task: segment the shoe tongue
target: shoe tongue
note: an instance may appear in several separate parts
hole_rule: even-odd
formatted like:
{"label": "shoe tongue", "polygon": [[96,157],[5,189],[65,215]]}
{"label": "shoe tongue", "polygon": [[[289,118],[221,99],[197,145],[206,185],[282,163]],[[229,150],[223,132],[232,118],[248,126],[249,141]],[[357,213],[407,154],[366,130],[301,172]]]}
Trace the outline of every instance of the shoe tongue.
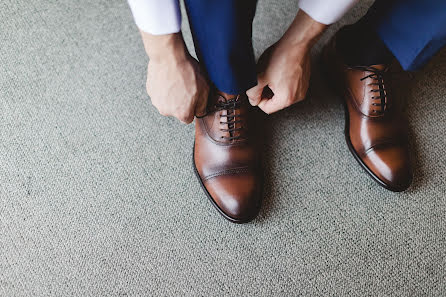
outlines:
{"label": "shoe tongue", "polygon": [[226,103],[227,101],[228,100],[224,97],[220,95],[218,95],[216,101],[218,103]]}
{"label": "shoe tongue", "polygon": [[380,71],[384,71],[385,70],[388,68],[388,65],[384,64],[378,64],[376,65],[372,65],[368,67],[374,68]]}
{"label": "shoe tongue", "polygon": [[234,101],[238,101],[239,99],[239,95],[233,95],[225,94],[220,92],[216,93],[218,94],[217,102],[226,103],[224,102]]}

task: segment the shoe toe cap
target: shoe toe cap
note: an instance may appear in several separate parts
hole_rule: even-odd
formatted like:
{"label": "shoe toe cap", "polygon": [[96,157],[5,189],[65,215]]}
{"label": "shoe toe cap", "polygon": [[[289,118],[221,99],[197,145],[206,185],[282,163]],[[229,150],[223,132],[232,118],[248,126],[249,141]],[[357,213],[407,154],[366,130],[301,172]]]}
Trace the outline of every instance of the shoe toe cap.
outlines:
{"label": "shoe toe cap", "polygon": [[393,147],[378,148],[371,150],[367,155],[364,161],[372,173],[389,189],[395,191],[403,191],[409,187],[412,181],[412,173],[409,156],[408,149],[404,147],[392,146]]}
{"label": "shoe toe cap", "polygon": [[205,182],[205,186],[211,197],[219,208],[231,221],[238,222],[246,222],[252,220],[257,214],[259,210],[261,199],[261,186],[258,178],[249,174],[244,174],[242,175],[224,175],[213,178]]}

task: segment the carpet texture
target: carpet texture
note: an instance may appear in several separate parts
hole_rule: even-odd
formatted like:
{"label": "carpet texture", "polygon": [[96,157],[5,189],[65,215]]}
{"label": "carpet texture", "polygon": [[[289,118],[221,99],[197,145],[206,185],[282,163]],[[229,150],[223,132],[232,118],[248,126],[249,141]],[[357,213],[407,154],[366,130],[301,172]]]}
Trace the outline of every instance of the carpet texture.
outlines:
{"label": "carpet texture", "polygon": [[[415,178],[413,186],[404,193],[392,193],[378,186],[359,166],[349,152],[343,137],[344,114],[340,101],[327,86],[318,57],[321,47],[340,26],[354,21],[365,12],[371,1],[363,1],[338,23],[331,27],[315,48],[312,81],[307,100],[267,118],[268,143],[265,147],[265,198],[260,217],[248,225],[236,225],[225,221],[210,204],[195,178],[191,164],[193,125],[186,126],[173,119],[160,116],[145,93],[146,58],[139,35],[126,2],[111,0],[86,1],[2,0],[0,7],[0,296],[446,296],[446,83],[446,52],[441,52],[421,71],[415,74],[411,82],[401,81],[400,88],[410,123]],[[297,11],[297,1],[259,1],[254,27],[254,43],[257,56],[281,35]],[[186,40],[191,47],[190,34],[184,21]]]}

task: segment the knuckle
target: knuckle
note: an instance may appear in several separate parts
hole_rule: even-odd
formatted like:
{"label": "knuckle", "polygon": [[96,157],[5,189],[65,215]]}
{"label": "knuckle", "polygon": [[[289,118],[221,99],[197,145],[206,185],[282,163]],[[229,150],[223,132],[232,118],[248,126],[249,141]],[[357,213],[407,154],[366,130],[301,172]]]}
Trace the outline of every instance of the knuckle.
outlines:
{"label": "knuckle", "polygon": [[298,94],[295,99],[295,102],[299,102],[303,101],[306,97],[305,98],[305,94]]}
{"label": "knuckle", "polygon": [[299,100],[294,99],[296,98],[290,98],[290,97],[285,101],[286,105],[286,106],[290,106],[299,101]]}
{"label": "knuckle", "polygon": [[265,113],[269,115],[271,113],[269,109],[264,107],[259,108]]}
{"label": "knuckle", "polygon": [[[159,108],[157,107],[158,112],[163,116],[167,116],[169,115],[168,111],[162,108]],[[156,108],[156,105],[155,106]]]}
{"label": "knuckle", "polygon": [[194,116],[190,113],[183,113],[181,116],[181,117],[183,120],[183,122],[190,123],[192,121],[193,117]]}
{"label": "knuckle", "polygon": [[177,114],[183,118],[187,118],[188,117],[190,113],[187,111],[182,110],[177,113]]}
{"label": "knuckle", "polygon": [[174,117],[183,122],[187,119],[187,115],[182,111],[180,110],[176,110],[173,114]]}
{"label": "knuckle", "polygon": [[192,120],[190,116],[178,116],[177,118],[182,122],[188,124],[192,122]]}

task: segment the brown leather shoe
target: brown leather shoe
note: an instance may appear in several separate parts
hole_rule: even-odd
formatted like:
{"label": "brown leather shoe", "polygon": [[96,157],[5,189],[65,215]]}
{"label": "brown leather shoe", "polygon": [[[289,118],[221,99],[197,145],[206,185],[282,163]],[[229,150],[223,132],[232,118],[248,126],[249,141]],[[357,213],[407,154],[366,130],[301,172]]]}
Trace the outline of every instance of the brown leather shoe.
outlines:
{"label": "brown leather shoe", "polygon": [[336,35],[324,49],[322,55],[323,61],[330,77],[330,81],[334,83],[334,86],[344,100],[346,109],[346,117],[345,136],[349,149],[360,164],[380,185],[392,191],[400,192],[406,189],[410,186],[412,179],[408,145],[408,123],[393,103],[391,80],[388,76],[388,65],[381,65],[350,67],[344,64],[341,57],[336,51]]}
{"label": "brown leather shoe", "polygon": [[246,95],[240,95],[230,98],[226,98],[220,94],[214,92],[209,96],[207,116],[195,119],[195,127],[194,164],[196,173],[207,196],[220,213],[231,222],[240,223],[247,222],[255,218],[259,211],[262,195],[262,181],[263,173],[261,167],[262,138],[261,134],[262,128],[258,126],[259,121],[257,109],[251,106],[248,101]]}

